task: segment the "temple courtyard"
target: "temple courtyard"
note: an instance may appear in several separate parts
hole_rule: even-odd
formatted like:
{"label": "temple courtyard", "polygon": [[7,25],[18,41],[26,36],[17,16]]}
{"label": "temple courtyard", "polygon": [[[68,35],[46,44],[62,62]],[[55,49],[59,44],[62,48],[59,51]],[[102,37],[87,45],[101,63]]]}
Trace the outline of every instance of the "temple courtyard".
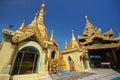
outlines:
{"label": "temple courtyard", "polygon": [[81,73],[83,72],[79,73],[81,72],[72,72],[68,74],[53,74],[47,78],[43,79],[44,80],[120,80],[120,71],[111,69],[112,68],[108,69],[99,68],[95,68],[90,72],[89,73],[85,72]]}

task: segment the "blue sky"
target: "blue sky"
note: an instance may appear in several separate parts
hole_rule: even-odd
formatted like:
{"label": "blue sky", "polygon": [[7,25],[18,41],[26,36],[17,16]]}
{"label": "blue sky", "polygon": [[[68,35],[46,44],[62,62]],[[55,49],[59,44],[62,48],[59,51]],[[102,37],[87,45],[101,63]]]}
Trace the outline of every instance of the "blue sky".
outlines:
{"label": "blue sky", "polygon": [[[53,27],[54,31],[54,36],[56,40],[60,45],[60,49],[63,50],[64,48],[65,41],[68,40],[68,43],[71,39],[71,30],[74,29],[76,40],[79,33],[81,36],[85,27],[85,15],[87,15],[90,22],[96,27],[97,27],[101,28],[103,33],[109,30],[109,29],[113,29],[115,38],[116,37],[119,36],[120,30],[120,0],[45,0],[45,18],[44,22],[48,31],[50,36],[51,30]],[[18,29],[24,19],[25,21],[25,25],[26,27],[29,23],[30,24],[34,17],[35,13],[39,11],[42,3],[42,0],[0,0],[0,32],[1,32],[3,28],[8,28],[9,26],[9,24],[13,24],[15,26],[11,29],[15,31],[17,29]],[[3,40],[3,37],[1,33],[0,38],[0,40]]]}

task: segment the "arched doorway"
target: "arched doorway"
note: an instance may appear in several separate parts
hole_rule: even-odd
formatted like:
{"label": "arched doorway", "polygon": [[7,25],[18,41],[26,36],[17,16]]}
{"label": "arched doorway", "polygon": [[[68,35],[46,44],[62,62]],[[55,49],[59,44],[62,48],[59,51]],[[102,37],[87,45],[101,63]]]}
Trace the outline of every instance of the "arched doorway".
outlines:
{"label": "arched doorway", "polygon": [[74,62],[70,56],[68,56],[68,61],[70,69],[70,71],[75,71],[75,66]]}
{"label": "arched doorway", "polygon": [[37,72],[39,59],[40,55],[38,50],[34,47],[30,46],[28,46],[23,48],[17,53],[17,54],[14,65],[12,72],[12,75],[26,74],[30,74],[35,73]]}

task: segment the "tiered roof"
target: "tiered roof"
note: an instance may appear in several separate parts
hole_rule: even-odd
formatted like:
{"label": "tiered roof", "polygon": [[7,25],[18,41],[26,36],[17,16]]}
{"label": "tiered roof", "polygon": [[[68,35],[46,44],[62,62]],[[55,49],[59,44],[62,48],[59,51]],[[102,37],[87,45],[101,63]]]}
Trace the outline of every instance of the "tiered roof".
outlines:
{"label": "tiered roof", "polygon": [[113,35],[114,33],[111,28],[108,32],[104,33],[102,33],[101,29],[96,27],[94,27],[94,25],[90,23],[90,22],[87,17],[86,15],[86,23],[85,30],[83,32],[83,36],[78,35],[78,39],[80,44],[84,46],[85,46],[86,49],[100,49],[107,48],[111,48],[115,47],[120,46],[120,37],[118,37],[114,38]]}

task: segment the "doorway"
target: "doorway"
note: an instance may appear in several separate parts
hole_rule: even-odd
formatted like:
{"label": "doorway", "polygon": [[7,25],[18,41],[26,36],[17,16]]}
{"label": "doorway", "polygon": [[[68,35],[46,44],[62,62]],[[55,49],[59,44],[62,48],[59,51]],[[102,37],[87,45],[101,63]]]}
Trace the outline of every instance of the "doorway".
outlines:
{"label": "doorway", "polygon": [[106,67],[107,68],[110,64],[111,66],[112,60],[112,56],[111,58],[110,50],[108,49],[99,49],[97,50],[89,50],[90,60],[92,67],[96,68],[100,68],[104,67],[102,66],[103,64],[105,68]]}
{"label": "doorway", "polygon": [[36,73],[38,69],[38,64],[40,56],[39,52],[35,47],[29,46],[27,47],[25,47],[20,50],[17,54],[14,65],[12,72],[12,75],[29,74]]}

